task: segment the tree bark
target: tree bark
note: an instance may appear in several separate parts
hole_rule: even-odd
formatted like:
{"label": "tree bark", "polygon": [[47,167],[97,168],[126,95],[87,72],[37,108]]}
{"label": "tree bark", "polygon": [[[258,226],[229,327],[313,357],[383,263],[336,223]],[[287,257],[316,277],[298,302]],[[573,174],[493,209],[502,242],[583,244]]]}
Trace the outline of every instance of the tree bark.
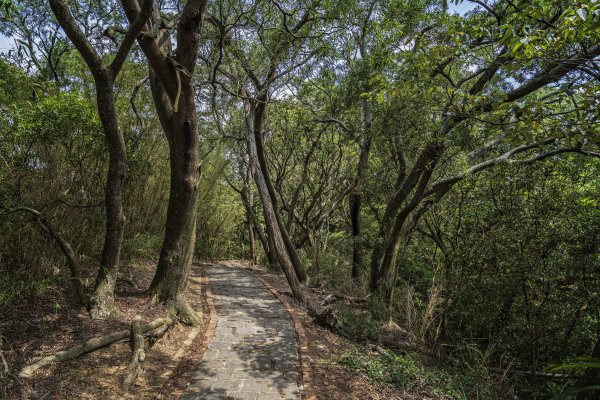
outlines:
{"label": "tree bark", "polygon": [[[407,233],[405,223],[410,214],[423,202],[423,195],[436,164],[443,151],[443,146],[436,142],[432,142],[425,146],[410,172],[405,176],[405,171],[401,170],[397,179],[396,190],[389,199],[384,215],[380,224],[378,242],[374,247],[371,259],[371,291],[375,292],[380,290],[384,285],[389,287],[392,267],[400,245],[401,233],[404,229]],[[413,226],[418,222],[420,215],[411,217]],[[406,201],[412,192],[415,191],[410,201]],[[422,207],[421,214],[427,209]]]}
{"label": "tree bark", "polygon": [[247,129],[251,129],[251,133],[254,137],[257,161],[260,166],[265,184],[270,200],[271,205],[278,228],[279,234],[281,235],[298,280],[304,283],[308,281],[308,275],[293,243],[290,238],[279,210],[276,194],[269,174],[264,152],[264,147],[262,135],[262,121],[265,109],[266,99],[261,97],[256,104],[251,105],[252,109],[253,125]]}
{"label": "tree bark", "polygon": [[245,116],[247,132],[246,139],[251,171],[258,189],[258,192],[261,199],[266,226],[268,231],[268,235],[271,239],[279,262],[285,274],[293,295],[296,300],[303,302],[304,300],[299,281],[283,237],[269,190],[267,186],[267,182],[259,158],[259,153],[257,149],[256,135],[254,133],[255,119],[254,106],[249,100],[244,101],[245,111]]}
{"label": "tree bark", "polygon": [[107,78],[96,79],[98,110],[105,134],[109,153],[109,166],[107,175],[105,191],[106,221],[105,239],[94,291],[90,299],[89,309],[92,318],[104,319],[109,317],[116,311],[114,304],[114,290],[118,274],[121,246],[123,239],[125,220],[123,205],[123,188],[125,179],[126,159],[126,152],[124,138],[118,126],[114,97],[114,87],[112,81]]}
{"label": "tree bark", "polygon": [[[198,130],[193,87],[190,80],[189,84],[182,85],[182,96],[185,100],[180,104],[178,112],[172,112],[168,121],[160,120],[168,139],[170,151],[170,192],[167,212],[166,229],[157,269],[149,289],[149,296],[152,301],[174,307],[184,322],[193,325],[199,324],[201,319],[186,301],[184,294],[191,266],[195,243],[199,172]],[[152,72],[151,77],[152,91],[157,108],[164,106],[165,92],[159,79]]]}
{"label": "tree bark", "polygon": [[141,368],[141,364],[145,359],[144,345],[145,341],[143,335],[140,315],[136,315],[132,323],[130,338],[132,350],[132,356],[126,371],[126,375],[123,382],[123,386],[127,389],[133,385],[139,374]]}
{"label": "tree bark", "polygon": [[50,5],[56,18],[68,37],[82,56],[94,78],[96,90],[98,112],[105,136],[109,155],[109,164],[105,188],[106,222],[105,238],[94,292],[90,299],[89,308],[92,318],[107,318],[115,311],[114,302],[114,288],[118,273],[120,254],[123,237],[125,219],[123,209],[123,188],[125,179],[126,159],[125,141],[118,125],[114,94],[114,80],[121,69],[135,39],[145,24],[152,9],[153,1],[145,0],[142,7],[136,2],[137,11],[110,65],[105,65],[102,59],[78,26],[65,0],[50,0]]}
{"label": "tree bark", "polygon": [[[201,323],[201,316],[190,307],[185,298],[185,292],[195,245],[198,187],[200,172],[198,124],[193,76],[200,42],[199,35],[207,0],[189,0],[184,5],[176,28],[177,46],[174,51],[169,31],[163,26],[159,10],[155,5],[144,35],[137,39],[150,64],[150,79],[152,95],[160,122],[169,144],[171,177],[165,236],[156,273],[148,291],[151,301],[167,305],[176,311],[182,322],[193,325]],[[137,0],[121,0],[129,21],[135,20],[140,12]]]}

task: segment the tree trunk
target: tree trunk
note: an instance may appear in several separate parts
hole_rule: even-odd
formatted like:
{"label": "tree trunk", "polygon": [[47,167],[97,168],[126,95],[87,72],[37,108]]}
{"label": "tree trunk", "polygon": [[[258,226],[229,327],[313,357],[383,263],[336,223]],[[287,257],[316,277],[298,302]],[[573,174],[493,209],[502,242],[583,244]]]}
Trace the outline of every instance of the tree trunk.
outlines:
{"label": "tree trunk", "polygon": [[255,241],[254,230],[252,222],[248,217],[246,221],[248,231],[249,243],[249,254],[252,265],[256,265],[257,263],[256,243]]}
{"label": "tree trunk", "polygon": [[125,179],[126,161],[126,152],[124,138],[118,127],[114,98],[114,87],[110,77],[96,78],[96,85],[99,116],[103,126],[109,153],[109,164],[105,190],[106,222],[105,238],[101,258],[100,265],[96,279],[94,292],[90,298],[89,309],[92,318],[104,319],[110,317],[116,310],[114,304],[114,290],[118,274],[120,254],[124,231],[125,219],[123,208],[123,188]]}
{"label": "tree trunk", "polygon": [[246,211],[249,242],[250,258],[253,265],[257,264],[258,260],[256,248],[255,231],[254,227],[254,223],[253,210],[251,209],[253,201],[253,193],[248,190],[248,186],[247,181],[249,177],[247,177],[242,190],[242,197],[244,197],[243,201]]}
{"label": "tree trunk", "polygon": [[275,210],[259,158],[259,154],[257,148],[256,137],[253,132],[254,130],[254,106],[247,100],[245,104],[247,135],[247,147],[251,170],[262,202],[265,221],[267,226],[268,234],[272,241],[279,263],[283,270],[292,291],[294,298],[303,303],[303,296],[298,278],[284,241],[276,215]]}
{"label": "tree trunk", "polygon": [[267,247],[267,255],[269,260],[269,264],[272,270],[278,270],[280,266],[278,259],[275,243],[272,237],[269,233],[268,230],[268,226],[267,229],[266,239]]}
{"label": "tree trunk", "polygon": [[299,281],[304,283],[308,281],[308,275],[293,243],[290,238],[279,210],[276,194],[271,181],[264,153],[264,148],[262,134],[262,120],[264,113],[265,104],[266,99],[260,98],[257,106],[252,106],[255,111],[253,113],[253,125],[248,128],[253,135],[256,149],[256,160],[261,168],[262,173],[266,188],[269,195],[271,205],[279,231],[285,245],[286,250],[292,263],[296,276]]}
{"label": "tree trunk", "polygon": [[165,103],[166,92],[156,75],[151,72],[151,84],[154,101],[159,113],[162,127],[168,139],[170,151],[170,193],[167,214],[166,229],[157,270],[149,289],[149,294],[152,301],[174,307],[183,322],[194,325],[201,323],[201,317],[188,305],[184,294],[191,266],[195,242],[199,172],[199,155],[198,146],[199,142],[194,89],[189,78],[181,82],[181,99],[177,111],[172,110],[166,119],[168,109]]}
{"label": "tree trunk", "polygon": [[261,229],[260,225],[252,207],[252,203],[249,197],[249,189],[245,186],[241,192],[242,201],[246,210],[247,215],[249,219],[253,229],[260,241],[268,261],[269,265],[272,269],[277,270],[278,268],[277,259],[275,253],[274,255],[273,246],[269,245],[270,240],[265,237],[264,233]]}
{"label": "tree trunk", "polygon": [[362,188],[368,166],[369,155],[371,144],[372,108],[368,100],[364,99],[363,107],[364,129],[364,133],[365,137],[364,141],[360,146],[360,152],[356,178],[354,187],[349,198],[349,209],[352,227],[353,247],[352,272],[352,278],[355,284],[360,283],[363,261],[363,243],[361,221]]}
{"label": "tree trunk", "polygon": [[139,19],[134,18],[115,56],[110,65],[105,66],[101,57],[79,28],[67,4],[62,0],[50,0],[50,5],[57,20],[86,63],[95,80],[98,113],[101,121],[109,154],[109,163],[105,189],[106,223],[105,238],[94,292],[90,299],[89,308],[92,318],[107,318],[114,312],[114,288],[118,273],[121,246],[123,238],[125,218],[123,211],[123,187],[125,178],[126,154],[124,138],[119,128],[114,97],[114,80],[127,56],[135,38],[145,24],[153,3],[145,0],[142,10],[136,1],[137,15]]}
{"label": "tree trunk", "polygon": [[[428,184],[436,164],[444,149],[443,144],[432,142],[426,145],[416,161],[410,173],[405,176],[403,169],[399,172],[395,191],[389,200],[380,225],[378,242],[374,248],[371,261],[371,292],[380,291],[381,286],[389,286],[391,275],[402,237],[408,237],[418,222],[423,213],[427,211],[431,204],[431,200],[424,202],[423,194]],[[440,192],[434,201],[438,201],[447,193],[449,189]]]}
{"label": "tree trunk", "polygon": [[[201,318],[185,300],[185,290],[190,270],[195,241],[199,175],[198,125],[193,76],[200,43],[200,31],[207,2],[203,0],[191,0],[184,3],[177,23],[176,34],[177,47],[173,49],[170,33],[164,26],[158,7],[154,1],[150,19],[146,26],[146,32],[150,35],[138,35],[138,42],[149,62],[151,90],[160,123],[169,143],[171,176],[170,189],[165,235],[157,269],[149,290],[150,300],[172,307],[184,323],[195,325],[201,323]],[[139,3],[135,0],[120,0],[130,21],[137,19],[139,12]]]}

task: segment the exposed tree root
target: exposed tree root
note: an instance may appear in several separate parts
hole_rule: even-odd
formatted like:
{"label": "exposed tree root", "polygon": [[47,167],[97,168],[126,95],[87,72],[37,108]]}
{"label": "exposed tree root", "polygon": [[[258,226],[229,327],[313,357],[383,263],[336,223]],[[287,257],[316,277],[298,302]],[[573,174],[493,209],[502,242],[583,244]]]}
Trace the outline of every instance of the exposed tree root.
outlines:
{"label": "exposed tree root", "polygon": [[[38,369],[55,362],[63,361],[75,358],[79,356],[109,345],[123,339],[127,338],[130,334],[132,330],[129,329],[90,339],[72,348],[60,351],[49,356],[44,357],[31,365],[25,367],[19,371],[18,376],[24,378],[28,378]],[[169,325],[174,322],[171,316],[164,318],[159,318],[149,323],[140,326],[139,330],[142,334],[155,329],[164,325]]]}
{"label": "exposed tree root", "polygon": [[200,310],[198,311],[194,310],[184,297],[182,296],[172,305],[176,313],[179,320],[184,324],[191,326],[197,326],[201,324],[202,320],[202,311]]}
{"label": "exposed tree root", "polygon": [[201,324],[202,320],[202,309],[194,310],[192,306],[187,301],[184,295],[177,296],[175,300],[169,300],[161,299],[158,293],[154,292],[150,292],[149,301],[156,304],[160,304],[166,307],[171,315],[176,316],[179,322],[189,326],[197,326]]}
{"label": "exposed tree root", "polygon": [[132,348],[132,356],[130,360],[124,380],[123,385],[126,389],[130,388],[135,382],[139,374],[141,367],[141,365],[145,359],[144,344],[144,340],[141,323],[142,319],[140,315],[136,315],[131,326],[131,337],[130,337]]}

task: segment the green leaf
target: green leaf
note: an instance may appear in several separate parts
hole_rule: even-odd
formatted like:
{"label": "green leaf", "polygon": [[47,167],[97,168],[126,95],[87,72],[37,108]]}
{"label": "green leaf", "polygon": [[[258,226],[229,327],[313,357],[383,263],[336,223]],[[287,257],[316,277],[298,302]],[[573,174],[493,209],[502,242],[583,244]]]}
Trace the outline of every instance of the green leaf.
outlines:
{"label": "green leaf", "polygon": [[588,20],[587,19],[587,10],[583,8],[579,8],[576,12],[579,17],[584,21]]}
{"label": "green leaf", "polygon": [[600,382],[589,380],[584,381],[568,387],[555,398],[555,400],[559,400],[564,399],[574,394],[586,391],[596,390],[600,389]]}

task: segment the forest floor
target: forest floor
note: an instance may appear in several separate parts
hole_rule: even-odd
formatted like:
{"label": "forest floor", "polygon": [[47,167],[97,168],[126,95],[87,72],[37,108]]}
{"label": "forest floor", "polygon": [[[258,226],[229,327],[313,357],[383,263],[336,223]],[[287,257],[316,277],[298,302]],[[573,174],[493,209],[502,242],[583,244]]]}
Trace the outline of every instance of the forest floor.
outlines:
{"label": "forest floor", "polygon": [[[305,293],[306,305],[301,305],[292,298],[290,290],[284,275],[250,267],[246,262],[234,261],[220,263],[250,269],[287,298],[288,303],[292,305],[302,324],[307,337],[312,379],[311,385],[318,399],[327,400],[381,400],[385,399],[396,400],[422,400],[447,398],[443,394],[435,395],[416,383],[411,389],[401,389],[394,385],[376,381],[359,369],[350,367],[341,362],[346,356],[357,353],[368,358],[379,356],[367,343],[354,341],[339,335],[326,328],[315,323],[313,317],[309,316],[308,309],[317,309],[329,293],[323,290],[309,288]],[[393,327],[383,333],[387,336],[387,344],[397,349],[401,347],[414,349],[414,344],[408,342],[406,338],[406,332],[397,327]]]}
{"label": "forest floor", "polygon": [[[91,320],[86,311],[56,287],[49,287],[37,296],[24,303],[1,310],[0,327],[4,339],[3,352],[12,375],[0,375],[0,399],[100,399],[107,400],[143,398],[152,399],[178,399],[184,394],[209,342],[205,334],[211,316],[205,312],[202,326],[194,328],[176,324],[147,351],[143,367],[134,387],[129,390],[123,389],[122,383],[131,354],[129,343],[122,341],[71,360],[50,365],[35,372],[31,378],[17,378],[16,373],[23,367],[46,355],[71,347],[85,340],[129,328],[135,315],[142,315],[144,323],[167,315],[163,308],[147,303],[143,290],[151,281],[154,265],[153,261],[138,261],[131,267],[138,289],[119,281],[117,288],[117,306],[121,311],[119,317],[104,321]],[[367,344],[350,340],[316,324],[305,308],[289,298],[289,289],[283,275],[252,268],[245,262],[226,261],[217,263],[231,267],[249,269],[285,296],[300,320],[306,333],[311,369],[311,384],[318,399],[419,399],[448,398],[444,395],[435,396],[424,385],[414,385],[409,389],[404,390],[395,385],[375,380],[348,362],[348,355],[368,358],[376,355]],[[207,310],[206,281],[201,264],[195,264],[187,293],[188,301],[196,308]],[[323,290],[307,289],[307,305],[315,309],[328,294]],[[389,335],[398,338],[405,337],[400,331]],[[186,339],[189,346],[181,348]]]}

